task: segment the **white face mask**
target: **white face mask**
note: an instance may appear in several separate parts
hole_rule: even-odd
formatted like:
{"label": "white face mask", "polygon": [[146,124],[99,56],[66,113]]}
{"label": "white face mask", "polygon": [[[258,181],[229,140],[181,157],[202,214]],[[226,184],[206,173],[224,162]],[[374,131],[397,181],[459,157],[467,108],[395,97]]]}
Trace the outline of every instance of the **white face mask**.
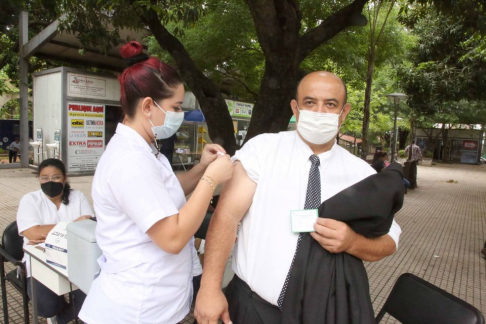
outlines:
{"label": "white face mask", "polygon": [[335,138],[339,129],[339,119],[343,111],[342,109],[340,114],[328,113],[321,113],[304,110],[300,110],[297,106],[299,110],[299,117],[297,127],[299,134],[307,141],[314,144],[324,144]]}
{"label": "white face mask", "polygon": [[155,139],[165,139],[170,137],[175,134],[180,127],[184,119],[184,112],[180,112],[164,111],[154,100],[154,103],[160,110],[166,114],[164,124],[159,126],[155,126],[149,118],[149,121],[152,126],[152,131],[154,135]]}

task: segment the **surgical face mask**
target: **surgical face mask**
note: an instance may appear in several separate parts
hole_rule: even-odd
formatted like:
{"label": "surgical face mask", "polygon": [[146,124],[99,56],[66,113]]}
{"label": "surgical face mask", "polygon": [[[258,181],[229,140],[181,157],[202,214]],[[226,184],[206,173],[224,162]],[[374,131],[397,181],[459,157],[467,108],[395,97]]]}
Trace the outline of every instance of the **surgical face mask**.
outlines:
{"label": "surgical face mask", "polygon": [[164,111],[154,100],[154,103],[160,110],[166,114],[164,124],[159,126],[155,126],[149,118],[149,121],[152,126],[152,131],[154,135],[155,139],[165,139],[170,137],[175,134],[181,125],[183,121],[184,117],[184,112],[180,112]]}
{"label": "surgical face mask", "polygon": [[48,181],[50,182],[43,183],[41,184],[41,188],[44,193],[48,196],[52,198],[59,196],[62,192],[64,188],[64,184],[61,182]]}
{"label": "surgical face mask", "polygon": [[326,143],[335,138],[339,129],[339,119],[343,111],[342,109],[340,114],[314,112],[305,110],[301,110],[297,107],[299,110],[299,118],[297,126],[297,130],[302,137],[309,142],[317,145]]}

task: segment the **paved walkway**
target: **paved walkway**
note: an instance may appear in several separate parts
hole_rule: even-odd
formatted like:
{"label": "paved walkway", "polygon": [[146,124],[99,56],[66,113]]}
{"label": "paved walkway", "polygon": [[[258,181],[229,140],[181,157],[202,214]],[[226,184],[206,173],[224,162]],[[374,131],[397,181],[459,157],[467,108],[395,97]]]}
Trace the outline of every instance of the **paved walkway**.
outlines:
{"label": "paved walkway", "polygon": [[[463,299],[472,304],[486,314],[486,260],[482,258],[479,251],[486,239],[486,165],[475,166],[465,165],[438,165],[431,167],[418,167],[419,189],[410,190],[406,196],[404,206],[395,218],[401,226],[403,231],[398,252],[393,256],[379,262],[367,264],[371,294],[375,311],[379,310],[387,297],[397,277],[402,273],[411,272]],[[15,218],[19,199],[26,193],[40,188],[32,170],[11,169],[13,170],[0,170],[0,232]],[[21,303],[17,293],[9,289],[9,312],[12,318],[11,323],[23,323]],[[82,191],[90,198],[91,177],[74,177],[70,179],[72,187]],[[396,323],[393,319],[386,318],[381,323]],[[0,310],[0,322],[3,322],[3,312]],[[185,323],[192,323],[189,316]]]}

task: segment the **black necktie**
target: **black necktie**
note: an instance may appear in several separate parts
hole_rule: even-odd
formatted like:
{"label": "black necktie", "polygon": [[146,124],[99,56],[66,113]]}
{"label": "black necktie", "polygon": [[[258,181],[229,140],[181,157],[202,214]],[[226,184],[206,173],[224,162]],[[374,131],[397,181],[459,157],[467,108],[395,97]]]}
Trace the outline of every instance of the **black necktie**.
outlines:
{"label": "black necktie", "polygon": [[[309,158],[312,164],[310,169],[304,209],[316,209],[320,206],[321,202],[321,185],[319,168],[320,162],[318,155],[311,155]],[[284,285],[278,300],[278,305],[280,309],[282,309],[283,299],[284,301],[285,294],[290,277],[290,274],[292,269],[302,236],[300,233],[297,243],[296,251],[286,278],[284,284]]]}

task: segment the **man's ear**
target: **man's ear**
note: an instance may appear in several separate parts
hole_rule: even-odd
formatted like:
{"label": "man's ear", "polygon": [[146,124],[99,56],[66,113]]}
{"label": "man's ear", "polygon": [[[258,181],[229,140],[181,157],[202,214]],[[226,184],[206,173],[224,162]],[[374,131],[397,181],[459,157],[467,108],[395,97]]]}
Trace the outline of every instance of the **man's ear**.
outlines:
{"label": "man's ear", "polygon": [[297,105],[297,101],[294,99],[292,99],[290,103],[291,108],[293,112],[293,114],[295,118],[296,122],[298,122],[299,115],[299,111]]}
{"label": "man's ear", "polygon": [[340,120],[341,125],[345,120],[351,109],[351,107],[349,103],[346,103],[343,108],[342,115],[341,113]]}

